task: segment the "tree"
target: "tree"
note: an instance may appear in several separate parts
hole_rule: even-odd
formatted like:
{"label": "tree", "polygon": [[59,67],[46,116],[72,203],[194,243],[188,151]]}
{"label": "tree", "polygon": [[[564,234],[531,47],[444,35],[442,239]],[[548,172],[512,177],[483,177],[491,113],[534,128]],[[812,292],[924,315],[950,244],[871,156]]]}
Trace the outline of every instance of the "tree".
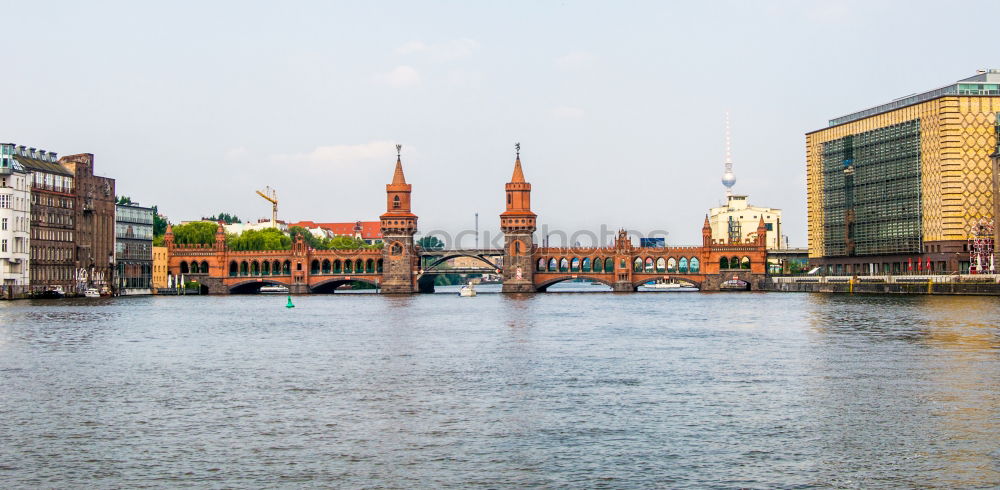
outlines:
{"label": "tree", "polygon": [[236,215],[232,215],[228,213],[222,212],[207,218],[203,218],[204,220],[209,221],[221,221],[226,224],[230,224],[241,223],[240,219]]}
{"label": "tree", "polygon": [[261,230],[247,230],[240,234],[229,234],[226,239],[227,245],[230,250],[242,251],[287,250],[291,248],[292,241],[291,237],[274,228],[269,228]]}
{"label": "tree", "polygon": [[439,239],[436,236],[430,235],[421,238],[417,241],[417,245],[421,247],[422,249],[431,251],[436,250],[440,250],[444,249],[444,243]]}
{"label": "tree", "polygon": [[293,242],[294,242],[296,236],[302,236],[307,245],[314,249],[321,250],[330,249],[325,238],[316,237],[311,231],[303,227],[294,226],[289,228],[289,234]]}
{"label": "tree", "polygon": [[117,201],[116,204],[123,205],[129,205],[133,204],[133,202],[129,196],[120,196]]}
{"label": "tree", "polygon": [[201,221],[199,222],[193,222],[180,225],[173,227],[174,243],[179,244],[202,244],[209,245],[215,243],[215,237],[218,227],[217,223]]}
{"label": "tree", "polygon": [[375,246],[369,245],[363,240],[351,236],[341,235],[328,240],[329,249],[347,250],[368,249],[379,248]]}
{"label": "tree", "polygon": [[167,219],[163,216],[159,214],[157,205],[152,206],[153,216],[153,233],[154,237],[161,237],[165,234],[168,223]]}

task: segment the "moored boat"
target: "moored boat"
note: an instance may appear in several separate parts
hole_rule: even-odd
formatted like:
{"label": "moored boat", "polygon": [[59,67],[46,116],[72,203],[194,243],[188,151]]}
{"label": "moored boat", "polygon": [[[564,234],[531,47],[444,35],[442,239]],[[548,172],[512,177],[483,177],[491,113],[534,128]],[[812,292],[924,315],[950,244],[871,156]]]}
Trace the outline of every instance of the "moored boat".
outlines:
{"label": "moored boat", "polygon": [[56,299],[63,298],[65,295],[63,288],[59,284],[54,286],[50,286],[44,290],[36,292],[33,295],[34,298],[45,299]]}

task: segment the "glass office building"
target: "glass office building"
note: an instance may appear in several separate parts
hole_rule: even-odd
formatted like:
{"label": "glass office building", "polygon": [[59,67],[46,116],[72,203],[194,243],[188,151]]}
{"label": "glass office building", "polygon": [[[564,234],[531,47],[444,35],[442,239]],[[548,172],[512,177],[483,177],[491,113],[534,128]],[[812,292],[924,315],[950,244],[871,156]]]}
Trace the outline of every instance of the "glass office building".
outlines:
{"label": "glass office building", "polygon": [[977,75],[943,87],[830,120],[828,127],[806,134],[810,263],[830,274],[865,274],[967,271],[969,267],[968,241],[972,225],[982,219],[993,219],[992,163],[990,157],[997,149],[996,127],[1000,108],[1000,70],[981,70]]}
{"label": "glass office building", "polygon": [[118,294],[151,294],[151,289],[153,266],[153,209],[134,205],[124,205],[118,204],[116,208],[115,228],[116,232],[115,252],[116,266],[116,273],[115,282]]}

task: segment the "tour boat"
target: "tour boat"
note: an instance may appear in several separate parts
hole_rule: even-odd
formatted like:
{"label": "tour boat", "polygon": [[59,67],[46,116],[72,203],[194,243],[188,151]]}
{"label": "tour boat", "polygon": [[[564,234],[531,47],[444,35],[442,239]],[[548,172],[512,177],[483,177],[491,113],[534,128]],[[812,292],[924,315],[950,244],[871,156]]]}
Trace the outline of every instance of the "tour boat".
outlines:
{"label": "tour boat", "polygon": [[85,290],[84,296],[88,298],[99,298],[102,296],[101,295],[98,289],[94,288],[89,288]]}
{"label": "tour boat", "polygon": [[278,285],[268,285],[260,288],[260,293],[265,294],[288,294],[289,290],[287,287]]}
{"label": "tour boat", "polygon": [[750,290],[750,284],[744,281],[734,278],[735,279],[728,280],[720,284],[719,289],[726,291],[746,291]]}
{"label": "tour boat", "polygon": [[477,294],[475,289],[472,284],[467,284],[460,289],[459,294],[462,297],[473,297]]}
{"label": "tour boat", "polygon": [[674,289],[682,287],[681,284],[674,282],[658,282],[651,284],[645,284],[644,286],[649,289],[659,290],[663,290]]}

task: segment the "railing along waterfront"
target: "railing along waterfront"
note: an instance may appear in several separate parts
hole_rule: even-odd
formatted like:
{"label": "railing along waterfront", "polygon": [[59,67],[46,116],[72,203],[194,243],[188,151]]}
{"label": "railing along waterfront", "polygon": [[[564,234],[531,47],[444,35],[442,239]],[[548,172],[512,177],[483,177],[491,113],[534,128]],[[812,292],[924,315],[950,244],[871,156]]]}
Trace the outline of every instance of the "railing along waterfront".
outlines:
{"label": "railing along waterfront", "polygon": [[937,283],[941,284],[948,283],[1000,283],[1000,274],[914,274],[912,275],[886,275],[840,276],[803,275],[789,276],[770,276],[770,281],[777,284],[818,283],[848,283],[853,282],[857,284],[870,283],[884,283],[888,284],[901,283]]}

